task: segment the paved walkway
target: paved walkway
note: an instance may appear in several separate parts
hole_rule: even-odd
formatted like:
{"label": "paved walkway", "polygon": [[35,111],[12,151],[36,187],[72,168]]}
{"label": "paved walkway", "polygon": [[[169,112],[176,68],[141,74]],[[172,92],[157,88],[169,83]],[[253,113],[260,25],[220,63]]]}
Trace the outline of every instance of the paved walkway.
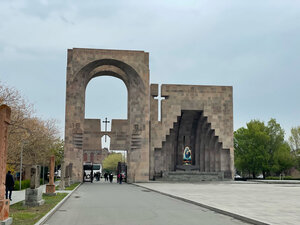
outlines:
{"label": "paved walkway", "polygon": [[245,223],[227,216],[216,213],[207,209],[156,193],[143,188],[128,184],[106,183],[102,182],[86,183],[82,184],[61,207],[44,223],[48,225],[65,224],[80,225],[84,224],[89,225],[103,224],[112,225],[116,224],[121,225],[155,225],[166,225],[199,224],[207,225],[211,224],[216,225],[236,225]]}
{"label": "paved walkway", "polygon": [[268,224],[289,225],[300,225],[300,184],[271,184],[247,182],[224,182],[188,184],[178,183],[154,183],[139,183],[138,185],[157,191],[186,199],[226,211],[264,222]]}

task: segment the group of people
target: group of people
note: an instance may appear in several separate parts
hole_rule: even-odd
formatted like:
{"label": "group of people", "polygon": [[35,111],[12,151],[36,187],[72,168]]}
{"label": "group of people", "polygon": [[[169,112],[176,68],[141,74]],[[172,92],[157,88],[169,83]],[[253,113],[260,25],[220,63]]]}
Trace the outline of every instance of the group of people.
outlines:
{"label": "group of people", "polygon": [[94,176],[96,180],[96,181],[100,181],[100,175],[101,177],[100,172],[96,172],[95,174],[94,172]]}
{"label": "group of people", "polygon": [[111,184],[113,181],[113,175],[114,174],[105,172],[104,175],[105,182],[109,180]]}
{"label": "group of people", "polygon": [[123,178],[124,178],[124,174],[120,173],[117,175],[118,181],[119,182],[117,183],[122,184]]}
{"label": "group of people", "polygon": [[[86,172],[84,172],[84,177],[87,177],[85,178],[90,179],[91,183],[93,182],[94,178],[98,181],[100,181],[100,177],[101,177],[100,173],[95,173],[94,175],[92,170],[90,174],[86,174]],[[104,178],[105,182],[108,181],[111,183],[113,182],[113,174],[111,173],[105,172],[104,174]],[[122,184],[122,183],[124,179],[124,174],[120,173],[117,176],[117,182],[121,184]]]}
{"label": "group of people", "polygon": [[[113,175],[114,174],[105,172],[104,174],[104,178],[106,182],[107,181],[109,180],[111,184],[113,181]],[[125,175],[121,173],[120,172],[117,176],[117,181],[119,184],[123,184],[122,183],[125,177]]]}

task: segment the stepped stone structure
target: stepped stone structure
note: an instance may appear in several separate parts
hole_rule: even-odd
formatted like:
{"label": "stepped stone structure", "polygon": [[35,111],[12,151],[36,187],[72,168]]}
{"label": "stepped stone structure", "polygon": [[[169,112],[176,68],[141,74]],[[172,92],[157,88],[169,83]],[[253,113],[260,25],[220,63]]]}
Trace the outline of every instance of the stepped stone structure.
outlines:
{"label": "stepped stone structure", "polygon": [[[162,179],[172,181],[192,181],[233,179],[233,103],[231,86],[174,85],[161,85],[161,112],[158,111],[158,102],[159,84],[149,84],[149,53],[142,51],[87,49],[76,48],[68,50],[65,138],[65,164],[73,163],[72,177],[73,181],[81,181],[83,173],[82,165],[84,161],[91,161],[102,157],[101,138],[105,135],[110,136],[110,150],[127,150],[128,175],[127,182],[144,182],[150,179]],[[127,120],[112,120],[111,131],[102,132],[100,127],[101,119],[85,119],[85,89],[90,80],[96,77],[105,75],[116,77],[124,82],[128,91],[128,115]],[[158,118],[159,112],[161,116],[160,122]]]}

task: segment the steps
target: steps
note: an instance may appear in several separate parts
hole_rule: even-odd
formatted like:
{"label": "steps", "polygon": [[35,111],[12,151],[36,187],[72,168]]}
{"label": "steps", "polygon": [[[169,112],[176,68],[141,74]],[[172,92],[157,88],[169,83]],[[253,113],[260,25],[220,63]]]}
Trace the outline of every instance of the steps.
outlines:
{"label": "steps", "polygon": [[211,181],[219,181],[224,180],[224,173],[222,172],[208,172],[190,171],[167,171],[162,174],[162,178],[158,179],[162,181],[175,182],[193,182],[198,183],[196,182]]}

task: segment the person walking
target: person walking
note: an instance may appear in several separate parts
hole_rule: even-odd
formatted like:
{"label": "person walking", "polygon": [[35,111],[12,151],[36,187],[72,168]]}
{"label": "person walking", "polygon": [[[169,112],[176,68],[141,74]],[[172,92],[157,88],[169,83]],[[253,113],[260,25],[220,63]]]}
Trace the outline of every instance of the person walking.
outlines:
{"label": "person walking", "polygon": [[113,179],[113,174],[111,173],[110,172],[109,177],[110,183],[112,183]]}
{"label": "person walking", "polygon": [[98,171],[95,175],[97,181],[101,180],[100,179],[100,173]]}
{"label": "person walking", "polygon": [[11,173],[11,171],[7,171],[9,172],[6,175],[6,179],[5,183],[6,189],[6,199],[8,199],[8,191],[9,193],[9,198],[11,202],[12,200],[12,193],[14,186],[14,179]]}
{"label": "person walking", "polygon": [[93,183],[94,173],[93,175],[93,170],[92,168],[90,175],[91,183]]}
{"label": "person walking", "polygon": [[122,173],[120,173],[120,177],[119,178],[120,184],[122,184],[123,177]]}

